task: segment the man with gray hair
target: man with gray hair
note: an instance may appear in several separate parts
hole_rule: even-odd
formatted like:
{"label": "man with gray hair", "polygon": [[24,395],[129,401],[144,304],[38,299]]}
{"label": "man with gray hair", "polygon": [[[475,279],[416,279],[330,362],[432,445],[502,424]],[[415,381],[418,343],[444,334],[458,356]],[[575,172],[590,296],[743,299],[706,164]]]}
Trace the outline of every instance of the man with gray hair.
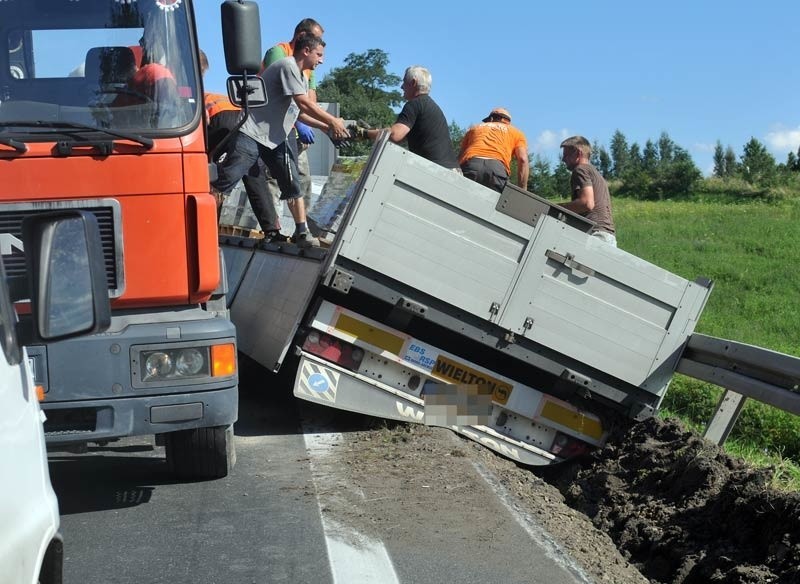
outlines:
{"label": "man with gray hair", "polygon": [[[459,163],[452,145],[447,121],[441,109],[429,95],[432,81],[431,74],[426,68],[416,65],[407,68],[404,74],[402,88],[406,102],[395,122],[389,129],[391,142],[398,143],[407,140],[409,150],[414,153],[442,166],[460,172]],[[368,129],[352,127],[350,133],[355,133],[355,137],[374,139],[381,133],[382,129]]]}
{"label": "man with gray hair", "polygon": [[585,217],[596,224],[591,234],[616,247],[615,226],[613,220],[610,194],[608,188],[607,182],[597,169],[589,161],[592,150],[589,142],[584,136],[573,136],[563,141],[560,146],[563,150],[562,155],[562,160],[571,172],[571,201],[562,203],[561,206]]}

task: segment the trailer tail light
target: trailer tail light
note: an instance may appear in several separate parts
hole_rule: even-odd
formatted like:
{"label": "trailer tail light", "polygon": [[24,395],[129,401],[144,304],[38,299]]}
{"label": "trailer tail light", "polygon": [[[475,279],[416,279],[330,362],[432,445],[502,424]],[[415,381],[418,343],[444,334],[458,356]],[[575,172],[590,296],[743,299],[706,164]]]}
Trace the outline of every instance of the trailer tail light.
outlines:
{"label": "trailer tail light", "polygon": [[315,355],[349,369],[354,371],[358,369],[364,356],[364,351],[360,348],[350,344],[330,335],[314,330],[308,333],[302,346],[302,350]]}
{"label": "trailer tail light", "polygon": [[589,451],[591,447],[586,443],[578,439],[558,431],[549,451],[563,459],[568,459],[585,453]]}

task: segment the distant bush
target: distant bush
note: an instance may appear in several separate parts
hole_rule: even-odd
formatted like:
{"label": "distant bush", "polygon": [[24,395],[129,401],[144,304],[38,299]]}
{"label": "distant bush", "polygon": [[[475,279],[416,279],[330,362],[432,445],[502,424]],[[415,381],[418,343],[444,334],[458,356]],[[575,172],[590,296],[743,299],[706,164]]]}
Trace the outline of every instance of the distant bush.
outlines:
{"label": "distant bush", "polygon": [[723,202],[748,201],[762,200],[766,202],[786,200],[795,198],[800,199],[800,173],[783,174],[781,183],[765,186],[753,184],[740,177],[728,177],[724,178],[712,177],[705,178],[697,182],[694,190],[695,198],[702,200],[713,199]]}

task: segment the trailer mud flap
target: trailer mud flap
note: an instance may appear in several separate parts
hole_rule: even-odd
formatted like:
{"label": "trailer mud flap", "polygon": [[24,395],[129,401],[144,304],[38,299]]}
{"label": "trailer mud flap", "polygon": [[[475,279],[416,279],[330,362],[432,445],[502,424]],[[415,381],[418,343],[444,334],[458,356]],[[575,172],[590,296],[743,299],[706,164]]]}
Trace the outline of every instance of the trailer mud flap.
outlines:
{"label": "trailer mud flap", "polygon": [[[372,416],[413,423],[425,424],[425,408],[423,400],[400,391],[393,391],[370,382],[347,370],[341,369],[303,354],[301,355],[293,393],[298,398],[327,406]],[[493,450],[502,455],[526,465],[546,465],[559,461],[558,457],[535,447],[499,434],[487,426],[472,426],[442,425]]]}

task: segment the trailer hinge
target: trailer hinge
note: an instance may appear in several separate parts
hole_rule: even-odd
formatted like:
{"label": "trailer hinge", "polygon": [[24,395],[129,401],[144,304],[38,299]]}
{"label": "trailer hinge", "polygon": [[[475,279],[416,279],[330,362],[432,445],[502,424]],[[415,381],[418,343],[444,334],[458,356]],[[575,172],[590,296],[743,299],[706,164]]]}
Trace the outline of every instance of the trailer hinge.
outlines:
{"label": "trailer hinge", "polygon": [[343,293],[347,294],[349,291],[354,281],[354,277],[350,274],[336,268],[332,275],[330,283],[330,287]]}
{"label": "trailer hinge", "polygon": [[516,343],[516,336],[512,331],[511,333],[510,331],[505,334],[504,339],[507,343],[512,344]]}

